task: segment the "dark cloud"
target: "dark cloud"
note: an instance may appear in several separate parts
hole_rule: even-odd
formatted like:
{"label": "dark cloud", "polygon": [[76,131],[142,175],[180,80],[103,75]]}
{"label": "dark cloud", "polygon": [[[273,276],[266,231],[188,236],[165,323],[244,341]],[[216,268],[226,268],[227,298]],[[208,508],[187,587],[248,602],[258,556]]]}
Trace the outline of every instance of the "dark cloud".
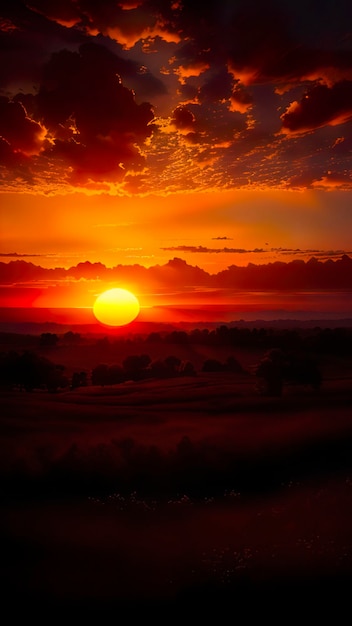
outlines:
{"label": "dark cloud", "polygon": [[161,248],[162,250],[167,251],[172,251],[198,253],[231,253],[242,254],[255,252],[256,253],[262,253],[266,250],[257,248],[250,250],[242,248],[226,248],[228,247],[220,248],[211,248],[204,246],[191,246],[181,245],[179,246],[174,246]]}
{"label": "dark cloud", "polygon": [[[153,114],[151,107],[148,103],[136,104],[133,92],[123,86],[117,72],[116,57],[104,47],[93,44],[83,44],[77,53],[66,50],[54,54],[44,69],[42,82],[38,94],[31,99],[34,114],[41,120],[51,140],[51,146],[47,148],[47,155],[66,161],[83,180],[91,176],[95,179],[108,178],[112,175],[118,178],[125,168],[140,169],[145,161],[136,144],[143,144],[144,140],[151,135]],[[39,123],[28,119],[22,111],[22,125],[28,133],[20,133],[22,143],[27,139],[26,143],[33,151],[43,130]],[[25,105],[29,98],[18,96]],[[20,109],[20,103],[12,106]]]}
{"label": "dark cloud", "polygon": [[7,143],[10,149],[15,153],[19,152],[27,156],[38,154],[43,147],[43,142],[46,134],[45,130],[41,124],[28,117],[24,108],[20,103],[10,101],[5,97],[0,97],[0,134]]}
{"label": "dark cloud", "polygon": [[80,29],[66,28],[57,23],[49,21],[25,3],[18,0],[12,2],[2,3],[0,7],[0,37],[1,53],[0,76],[0,88],[34,92],[40,83],[43,64],[49,60],[52,53],[61,48],[74,49],[86,40],[86,34]]}
{"label": "dark cloud", "polygon": [[229,108],[233,111],[238,111],[244,113],[248,111],[251,107],[253,103],[253,96],[241,85],[240,85],[239,80],[234,87],[231,94],[230,99],[231,104]]}
{"label": "dark cloud", "polygon": [[191,131],[195,126],[195,117],[191,111],[185,107],[179,106],[173,111],[173,115],[171,121],[171,122],[175,127],[176,129],[184,131],[184,130]]}
{"label": "dark cloud", "polygon": [[208,100],[211,101],[228,100],[232,97],[234,82],[232,75],[225,68],[215,72],[209,71],[205,73],[203,85],[199,88],[199,100],[200,102]]}
{"label": "dark cloud", "polygon": [[[162,0],[99,0],[14,1],[0,8],[0,44],[2,48],[0,87],[6,104],[0,150],[3,166],[3,183],[17,189],[20,180],[47,185],[55,168],[58,184],[108,184],[124,184],[124,190],[144,192],[189,189],[248,187],[255,185],[287,187],[315,185],[332,171],[350,188],[350,180],[343,174],[352,169],[348,123],[352,116],[352,38],[349,26],[352,22],[352,4],[344,0],[283,3],[278,0],[230,0],[205,2],[201,8],[192,0],[169,2]],[[18,133],[12,121],[16,113],[18,120]],[[314,141],[309,143],[305,135],[314,134]]]}
{"label": "dark cloud", "polygon": [[162,11],[157,2],[116,2],[112,0],[102,0],[98,3],[93,0],[63,0],[57,0],[49,4],[44,0],[31,0],[30,5],[46,17],[60,24],[71,26],[78,26],[93,36],[97,32],[115,39],[127,47],[133,46],[138,40],[161,35],[168,39],[174,31],[171,18],[174,14],[165,3]]}
{"label": "dark cloud", "polygon": [[292,103],[289,108],[281,117],[283,125],[283,131],[292,133],[303,132],[327,125],[335,126],[343,123],[351,119],[352,115],[352,81],[341,81],[330,87],[320,84],[315,85],[305,93],[301,101]]}
{"label": "dark cloud", "polygon": [[[351,252],[347,252],[343,250],[328,250],[330,251],[315,249],[285,248],[281,247],[273,247],[248,249],[240,248],[231,248],[227,247],[219,248],[212,248],[204,246],[194,246],[178,245],[180,246],[175,246],[160,248],[165,251],[192,253],[200,253],[217,254],[221,253],[236,254],[248,254],[253,253],[264,254],[270,254],[275,253],[276,255],[291,256],[295,255],[303,257],[307,257],[312,256],[326,259],[336,257],[340,257],[347,254],[351,254]],[[212,238],[218,240],[228,239],[227,237]]]}
{"label": "dark cloud", "polygon": [[78,10],[79,3],[72,2],[72,0],[53,0],[49,3],[44,0],[31,0],[25,3],[28,7],[47,17],[52,20],[56,21],[60,24],[67,26],[73,26],[81,21],[81,17]]}
{"label": "dark cloud", "polygon": [[[233,265],[215,274],[210,274],[197,266],[188,265],[184,260],[176,257],[161,266],[157,265],[147,268],[137,265],[108,268],[100,263],[81,263],[68,269],[60,268],[46,269],[28,262],[18,260],[7,263],[0,262],[0,281],[3,286],[8,286],[10,291],[18,286],[24,286],[28,283],[40,282],[41,286],[57,284],[57,281],[78,279],[111,280],[118,281],[122,284],[126,280],[137,289],[143,291],[143,287],[147,282],[149,290],[155,284],[159,289],[172,287],[183,290],[187,287],[198,287],[236,289],[311,289],[313,284],[315,289],[342,288],[352,289],[352,258],[342,253],[335,259],[319,260],[316,254],[307,261],[297,259],[287,263],[279,261],[272,263],[257,265],[250,263],[246,267]],[[2,293],[3,297],[11,295],[5,287]],[[337,255],[336,250],[331,256]]]}

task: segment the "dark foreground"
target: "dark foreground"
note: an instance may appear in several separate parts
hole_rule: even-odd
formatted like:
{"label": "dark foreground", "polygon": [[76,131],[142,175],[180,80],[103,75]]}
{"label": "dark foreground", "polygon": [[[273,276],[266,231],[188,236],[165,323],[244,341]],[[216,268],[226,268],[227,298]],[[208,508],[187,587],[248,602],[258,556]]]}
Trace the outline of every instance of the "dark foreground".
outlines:
{"label": "dark foreground", "polygon": [[339,624],[349,607],[352,576],[352,457],[351,386],[342,380],[327,383],[318,393],[311,390],[287,390],[283,397],[271,399],[253,395],[246,379],[202,376],[191,379],[136,383],[104,389],[92,388],[57,394],[4,392],[1,425],[1,585],[3,610],[11,610],[11,616],[43,617],[47,624],[74,616],[118,621],[136,616],[159,623],[201,617],[234,622],[254,617],[284,623],[297,619],[329,617]]}

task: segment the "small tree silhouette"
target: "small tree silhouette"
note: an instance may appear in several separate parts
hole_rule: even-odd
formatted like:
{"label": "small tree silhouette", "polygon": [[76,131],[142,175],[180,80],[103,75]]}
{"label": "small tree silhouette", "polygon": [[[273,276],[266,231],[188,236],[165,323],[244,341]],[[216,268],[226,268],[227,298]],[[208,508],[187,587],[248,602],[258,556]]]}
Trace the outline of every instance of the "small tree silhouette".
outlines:
{"label": "small tree silhouette", "polygon": [[147,376],[146,368],[150,365],[151,361],[150,356],[146,354],[140,355],[130,355],[125,358],[122,364],[125,374],[133,380],[140,380]]}
{"label": "small tree silhouette", "polygon": [[78,333],[71,331],[67,331],[69,332],[64,333],[63,338],[64,342],[69,344],[74,345],[80,342],[81,340],[81,335]]}
{"label": "small tree silhouette", "polygon": [[282,396],[284,373],[284,368],[286,362],[284,352],[280,349],[275,348],[268,351],[258,365],[256,366],[255,373],[257,377],[261,378],[264,384],[261,389],[264,395],[273,396]]}
{"label": "small tree silhouette", "polygon": [[191,361],[185,361],[181,363],[180,368],[180,375],[183,376],[196,376],[196,371],[194,365]]}
{"label": "small tree silhouette", "polygon": [[52,333],[42,333],[40,337],[40,346],[45,347],[54,347],[57,345],[58,341],[58,337],[56,334]]}
{"label": "small tree silhouette", "polygon": [[65,366],[54,363],[48,359],[38,355],[31,351],[26,351],[21,354],[15,352],[11,352],[2,356],[0,363],[1,384],[11,388],[18,387],[29,392],[41,388],[45,388],[49,391],[56,391],[60,388],[66,387],[69,383],[67,378],[64,374]]}
{"label": "small tree silhouette", "polygon": [[87,373],[83,371],[79,372],[74,372],[72,376],[71,383],[71,389],[75,389],[79,387],[82,387],[87,386],[88,382],[87,381]]}
{"label": "small tree silhouette", "polygon": [[93,368],[91,375],[92,384],[95,385],[99,385],[103,387],[105,385],[109,384],[109,369],[108,365],[104,364],[100,364]]}
{"label": "small tree silhouette", "polygon": [[320,389],[322,381],[322,375],[320,370],[316,361],[307,354],[294,352],[294,353],[289,354],[287,366],[285,372],[285,377],[290,383],[301,385],[309,385],[316,390]]}

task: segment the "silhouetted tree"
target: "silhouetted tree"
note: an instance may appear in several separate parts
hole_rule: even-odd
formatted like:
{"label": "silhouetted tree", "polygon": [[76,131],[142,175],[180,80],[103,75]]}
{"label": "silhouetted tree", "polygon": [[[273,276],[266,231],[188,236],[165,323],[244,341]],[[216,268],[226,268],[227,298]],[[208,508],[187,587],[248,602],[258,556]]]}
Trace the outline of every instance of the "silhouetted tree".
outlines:
{"label": "silhouetted tree", "polygon": [[146,354],[140,355],[130,355],[125,358],[122,364],[124,370],[127,376],[134,380],[139,380],[142,378],[147,376],[146,368],[148,367],[151,362],[150,356]]}
{"label": "silhouetted tree", "polygon": [[108,365],[104,364],[100,364],[93,368],[91,375],[92,384],[97,385],[104,386],[109,384],[109,369]]}
{"label": "silhouetted tree", "polygon": [[63,338],[64,342],[69,344],[74,345],[80,342],[81,340],[81,335],[78,333],[71,331],[67,331],[69,332],[64,333]]}
{"label": "silhouetted tree", "polygon": [[7,353],[2,353],[0,356],[0,383],[2,387],[6,387],[11,388],[18,383],[17,376],[18,370],[19,354],[15,351],[11,351]]}
{"label": "silhouetted tree", "polygon": [[146,341],[146,342],[151,343],[160,343],[162,342],[162,338],[159,332],[152,332],[147,336]]}
{"label": "silhouetted tree", "polygon": [[228,357],[227,358],[224,365],[224,369],[231,372],[238,373],[242,373],[243,369],[241,365],[237,359],[233,356],[232,355]]}
{"label": "silhouetted tree", "polygon": [[59,388],[66,388],[69,384],[69,380],[64,374],[65,366],[61,365],[50,364],[46,369],[45,384],[48,391],[53,393],[58,391]]}
{"label": "silhouetted tree", "polygon": [[223,371],[223,365],[219,360],[215,359],[211,358],[213,359],[207,359],[203,362],[202,369],[203,372],[218,372]]}
{"label": "silhouetted tree", "polygon": [[181,376],[196,376],[196,371],[194,366],[192,362],[188,361],[186,361],[181,363],[179,370]]}
{"label": "silhouetted tree", "polygon": [[58,337],[56,334],[47,332],[49,333],[42,333],[40,337],[40,346],[45,347],[53,347],[57,345],[58,341]]}
{"label": "silhouetted tree", "polygon": [[118,384],[124,381],[126,377],[123,369],[120,365],[116,364],[114,364],[109,367],[109,373],[108,371],[109,376],[110,384]]}
{"label": "silhouetted tree", "polygon": [[288,355],[288,361],[286,366],[284,375],[286,380],[294,384],[308,385],[317,390],[320,388],[322,381],[322,375],[316,360],[307,354],[294,352]]}
{"label": "silhouetted tree", "polygon": [[285,359],[284,353],[279,349],[272,349],[267,353],[256,367],[255,373],[257,377],[261,378],[263,380],[264,384],[262,388],[263,395],[274,396],[282,396],[284,375]]}
{"label": "silhouetted tree", "polygon": [[168,370],[163,359],[157,359],[152,361],[149,367],[149,372],[151,377],[156,378],[167,378],[168,376]]}
{"label": "silhouetted tree", "polygon": [[165,338],[165,342],[167,343],[182,344],[187,344],[189,340],[187,332],[183,331],[172,331],[172,332],[168,334]]}
{"label": "silhouetted tree", "polygon": [[88,385],[87,377],[87,373],[83,371],[79,372],[74,372],[72,376],[71,383],[71,389],[75,389],[80,387],[84,387]]}
{"label": "silhouetted tree", "polygon": [[68,385],[68,380],[64,374],[65,367],[54,363],[53,362],[30,351],[26,351],[21,354],[12,351],[1,356],[0,367],[2,384],[11,388],[18,387],[27,391],[33,391],[34,389],[45,388],[49,391],[55,391]]}
{"label": "silhouetted tree", "polygon": [[176,376],[179,372],[179,368],[181,363],[181,359],[180,358],[173,355],[168,355],[164,360],[165,365],[168,371],[170,376]]}
{"label": "silhouetted tree", "polygon": [[96,346],[100,348],[107,349],[111,347],[111,345],[108,337],[105,336],[105,337],[97,339],[96,344]]}

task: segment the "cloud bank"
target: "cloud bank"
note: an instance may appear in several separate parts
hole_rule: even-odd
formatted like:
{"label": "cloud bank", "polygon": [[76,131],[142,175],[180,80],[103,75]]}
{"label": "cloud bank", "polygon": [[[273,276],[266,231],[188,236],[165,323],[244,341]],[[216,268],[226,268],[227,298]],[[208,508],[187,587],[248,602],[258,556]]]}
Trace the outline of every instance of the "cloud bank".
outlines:
{"label": "cloud bank", "polygon": [[308,262],[298,259],[287,263],[278,261],[273,263],[257,265],[249,263],[246,267],[231,265],[225,270],[211,274],[197,266],[188,265],[184,260],[176,257],[164,265],[157,265],[147,268],[140,265],[120,265],[110,268],[101,263],[83,262],[69,268],[59,268],[48,269],[23,260],[0,262],[0,284],[12,289],[17,285],[25,286],[54,285],[61,281],[78,282],[82,279],[96,281],[114,281],[115,285],[133,284],[139,290],[158,288],[176,289],[181,292],[187,288],[236,289],[260,289],[282,289],[286,290],[299,289],[347,289],[352,290],[352,256],[342,255],[336,259],[319,260],[314,256]]}
{"label": "cloud bank", "polygon": [[352,189],[351,170],[352,104],[352,6],[342,0],[331,3],[297,1],[289,4],[276,1],[246,0],[218,2],[211,0],[200,8],[191,0],[169,3],[158,0],[121,1],[58,0],[54,3],[15,0],[0,8],[0,43],[3,51],[0,75],[0,175],[3,190],[56,192],[80,188],[90,193],[141,194],[237,188],[330,189]]}

